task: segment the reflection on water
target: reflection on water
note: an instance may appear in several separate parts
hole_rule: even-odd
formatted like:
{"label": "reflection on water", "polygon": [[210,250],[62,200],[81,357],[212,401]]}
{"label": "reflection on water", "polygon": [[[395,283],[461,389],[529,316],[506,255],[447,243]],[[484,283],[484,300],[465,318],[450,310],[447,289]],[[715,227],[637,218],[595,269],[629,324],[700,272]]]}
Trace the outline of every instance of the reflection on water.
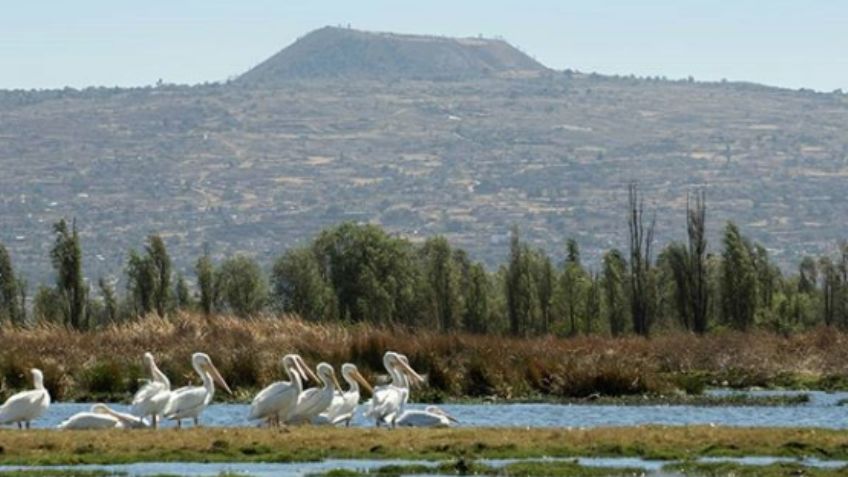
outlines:
{"label": "reflection on water", "polygon": [[[666,405],[634,406],[582,404],[449,404],[441,406],[459,419],[461,426],[552,427],[586,427],[627,426],[647,424],[669,425],[710,424],[726,426],[775,427],[802,427],[848,428],[848,420],[843,419],[845,409],[836,405],[839,400],[848,398],[848,393],[828,393],[811,391],[806,393],[812,398],[808,403],[795,406],[670,406]],[[249,406],[242,404],[213,404],[202,415],[201,424],[209,426],[248,426],[257,424],[246,421]],[[35,423],[35,427],[54,427],[65,418],[75,413],[89,408],[91,404],[69,403],[54,403],[46,414]],[[353,426],[373,426],[372,422],[367,421],[359,412],[353,422]],[[781,391],[756,391],[747,394],[760,395],[780,394]],[[712,394],[725,395],[731,391],[711,391]],[[118,410],[126,410],[128,406],[116,404]],[[424,405],[411,405],[413,409]]]}

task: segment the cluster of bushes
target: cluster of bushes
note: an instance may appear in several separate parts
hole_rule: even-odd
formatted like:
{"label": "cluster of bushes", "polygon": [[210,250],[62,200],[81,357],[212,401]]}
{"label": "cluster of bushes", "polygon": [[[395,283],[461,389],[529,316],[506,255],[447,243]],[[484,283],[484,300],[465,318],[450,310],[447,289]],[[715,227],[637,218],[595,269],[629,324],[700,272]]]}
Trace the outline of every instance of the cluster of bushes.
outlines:
{"label": "cluster of bushes", "polygon": [[595,336],[522,338],[432,331],[364,324],[310,323],[294,317],[271,315],[246,319],[228,315],[205,316],[199,313],[178,313],[163,319],[153,315],[144,320],[108,325],[96,330],[81,331],[54,324],[0,329],[0,374],[2,394],[29,386],[27,369],[34,366],[44,370],[47,387],[56,399],[128,399],[144,377],[140,359],[144,351],[154,352],[161,367],[176,386],[198,381],[189,363],[193,351],[207,351],[240,398],[246,400],[257,388],[284,377],[279,361],[284,353],[300,352],[313,366],[323,360],[336,366],[353,361],[371,383],[383,379],[382,356],[387,349],[407,353],[413,366],[428,376],[428,384],[413,395],[421,399],[491,397],[507,399],[584,398],[596,394],[612,396],[685,392],[698,393],[705,385],[752,386],[799,386],[843,388],[848,384],[840,377],[848,374],[848,334],[823,328],[786,336],[765,331],[749,332],[728,331],[702,336],[678,332],[660,335],[648,340],[637,336],[614,338]]}
{"label": "cluster of bushes", "polygon": [[628,216],[629,250],[608,250],[597,270],[582,263],[578,242],[568,239],[564,262],[556,264],[547,252],[522,242],[518,229],[513,229],[507,261],[496,270],[489,270],[438,235],[419,244],[387,232],[378,226],[346,223],[324,230],[310,244],[285,251],[266,274],[261,265],[247,256],[234,256],[217,263],[207,254],[197,259],[193,281],[173,272],[164,241],[157,235],[148,236],[142,252],[129,251],[122,294],[110,280],[100,279],[94,288],[84,276],[83,257],[76,226],[61,221],[54,225],[55,242],[50,252],[56,278],[54,286],[40,285],[28,308],[26,282],[15,275],[10,256],[0,243],[0,324],[60,323],[76,329],[89,329],[152,315],[163,317],[182,311],[199,311],[210,316],[218,312],[247,317],[269,312],[295,314],[311,322],[391,324],[450,332],[509,334],[514,336],[600,334],[617,336],[633,333],[646,336],[659,330],[687,330],[698,334],[730,328],[740,330],[763,329],[787,333],[822,325],[848,327],[848,245],[841,245],[839,257],[804,258],[796,274],[786,274],[770,260],[767,249],[747,239],[733,222],[726,224],[719,253],[707,253],[705,196],[698,194],[687,209],[687,243],[672,242],[654,253],[653,222],[646,219],[636,186],[631,184]]}

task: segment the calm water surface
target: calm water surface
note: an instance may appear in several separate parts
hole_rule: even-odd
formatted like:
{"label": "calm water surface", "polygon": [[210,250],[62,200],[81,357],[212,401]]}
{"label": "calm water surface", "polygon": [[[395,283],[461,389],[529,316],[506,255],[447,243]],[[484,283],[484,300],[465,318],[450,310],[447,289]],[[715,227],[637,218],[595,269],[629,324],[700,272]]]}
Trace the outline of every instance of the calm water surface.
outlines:
{"label": "calm water surface", "polygon": [[[848,399],[848,392],[828,393],[809,390],[810,403],[794,406],[696,406],[662,405],[636,406],[582,404],[448,404],[440,406],[455,416],[463,426],[548,427],[594,427],[627,426],[649,424],[670,425],[712,424],[724,426],[777,427],[815,427],[840,429],[848,428],[848,408],[836,405],[842,399]],[[256,425],[247,421],[248,404],[212,404],[201,416],[201,425],[230,427]],[[90,403],[54,403],[45,415],[35,423],[35,427],[53,427],[72,414],[89,409]],[[351,425],[357,426],[373,426],[359,412]],[[758,391],[746,393],[756,395],[797,394],[801,392]],[[127,405],[113,404],[116,409],[127,411]],[[732,391],[711,391],[712,394],[725,395]],[[424,404],[411,404],[408,408],[422,408]]]}

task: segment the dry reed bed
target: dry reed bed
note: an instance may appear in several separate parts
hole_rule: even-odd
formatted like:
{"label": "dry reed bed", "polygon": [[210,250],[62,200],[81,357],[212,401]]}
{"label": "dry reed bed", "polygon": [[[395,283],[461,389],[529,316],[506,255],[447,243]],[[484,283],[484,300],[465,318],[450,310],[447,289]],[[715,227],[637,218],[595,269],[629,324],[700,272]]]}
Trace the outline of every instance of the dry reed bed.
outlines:
{"label": "dry reed bed", "polygon": [[300,352],[309,362],[327,361],[337,366],[346,361],[355,362],[370,380],[382,373],[381,356],[388,348],[408,354],[414,367],[429,375],[428,397],[495,396],[504,398],[553,397],[581,397],[596,393],[611,395],[670,392],[680,388],[697,391],[704,383],[738,386],[802,385],[844,387],[843,376],[848,376],[848,334],[824,328],[786,337],[761,331],[747,333],[725,332],[700,337],[683,333],[662,334],[652,338],[587,336],[568,338],[545,337],[522,339],[498,336],[447,335],[421,330],[379,328],[364,324],[354,325],[308,323],[292,317],[261,317],[248,320],[227,316],[204,317],[197,314],[182,314],[166,319],[154,317],[86,332],[73,331],[53,324],[24,329],[0,328],[0,395],[28,385],[26,369],[34,366],[44,369],[48,387],[58,399],[129,396],[142,376],[139,359],[144,351],[152,351],[176,386],[196,379],[189,363],[192,351],[207,351],[231,385],[245,393],[283,376],[278,363],[283,353]]}

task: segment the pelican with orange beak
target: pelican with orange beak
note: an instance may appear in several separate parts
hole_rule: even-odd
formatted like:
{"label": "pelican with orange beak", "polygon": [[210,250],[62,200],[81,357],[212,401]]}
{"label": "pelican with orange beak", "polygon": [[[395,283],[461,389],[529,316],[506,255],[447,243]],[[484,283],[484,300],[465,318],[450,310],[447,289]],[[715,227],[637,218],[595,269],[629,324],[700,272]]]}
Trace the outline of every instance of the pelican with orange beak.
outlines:
{"label": "pelican with orange beak", "polygon": [[405,355],[390,351],[384,354],[383,363],[391,378],[391,382],[386,385],[376,387],[365,415],[375,420],[375,424],[378,428],[383,423],[394,427],[397,419],[401,414],[409,396],[410,386],[425,382],[424,378],[411,368]]}
{"label": "pelican with orange beak", "polygon": [[232,394],[231,390],[207,354],[198,352],[192,355],[192,366],[203,382],[203,386],[186,386],[173,391],[163,413],[164,419],[177,420],[177,426],[181,427],[182,419],[193,419],[194,425],[198,425],[200,413],[213,401],[215,389],[215,383],[219,384],[227,393]]}
{"label": "pelican with orange beak", "polygon": [[307,367],[300,356],[296,354],[288,354],[283,357],[282,361],[283,367],[289,378],[289,381],[279,381],[271,384],[260,391],[253,400],[248,418],[252,420],[266,419],[270,425],[279,425],[281,421],[285,421],[295,408],[302,390],[302,381],[310,379],[306,371]]}
{"label": "pelican with orange beak", "polygon": [[345,363],[341,369],[342,376],[349,386],[348,392],[344,392],[340,390],[335,391],[333,399],[328,409],[316,417],[313,422],[319,424],[329,424],[336,425],[344,422],[348,428],[360,401],[360,385],[366,390],[373,395],[374,391],[370,385],[358,371],[357,367],[351,363]]}
{"label": "pelican with orange beak", "polygon": [[297,404],[293,412],[286,420],[287,423],[293,423],[310,422],[317,416],[328,408],[332,402],[335,394],[335,390],[340,390],[340,385],[330,364],[323,362],[317,366],[317,375],[323,386],[308,389],[300,393]]}

